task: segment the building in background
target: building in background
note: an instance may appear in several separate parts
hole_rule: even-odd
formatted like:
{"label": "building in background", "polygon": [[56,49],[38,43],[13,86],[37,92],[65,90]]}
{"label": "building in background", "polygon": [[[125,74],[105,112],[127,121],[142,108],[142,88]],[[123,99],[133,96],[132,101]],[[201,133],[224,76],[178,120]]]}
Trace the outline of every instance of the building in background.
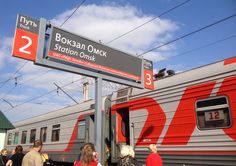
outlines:
{"label": "building in background", "polygon": [[14,127],[12,124],[0,110],[0,150],[3,149],[5,141],[6,135],[7,130],[9,129],[13,129]]}

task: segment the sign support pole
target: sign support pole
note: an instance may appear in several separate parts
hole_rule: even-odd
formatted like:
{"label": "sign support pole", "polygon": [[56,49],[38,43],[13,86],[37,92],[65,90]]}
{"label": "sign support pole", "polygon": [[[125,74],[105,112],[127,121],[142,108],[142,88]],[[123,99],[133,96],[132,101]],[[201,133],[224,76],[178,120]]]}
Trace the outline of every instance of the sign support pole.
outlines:
{"label": "sign support pole", "polygon": [[96,149],[99,154],[99,162],[103,163],[102,158],[102,143],[103,145],[102,136],[102,78],[100,77],[96,77],[95,80],[95,143]]}

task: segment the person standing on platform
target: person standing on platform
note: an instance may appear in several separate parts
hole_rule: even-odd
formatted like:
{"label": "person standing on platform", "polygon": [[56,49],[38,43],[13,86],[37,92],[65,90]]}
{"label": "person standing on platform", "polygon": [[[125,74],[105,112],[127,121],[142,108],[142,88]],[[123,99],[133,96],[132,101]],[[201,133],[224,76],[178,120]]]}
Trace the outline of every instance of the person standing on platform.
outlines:
{"label": "person standing on platform", "polygon": [[38,140],[35,140],[33,144],[33,148],[25,155],[22,162],[22,166],[43,166],[43,162],[40,152],[42,148],[42,145],[43,147],[42,141]]}
{"label": "person standing on platform", "polygon": [[98,155],[95,149],[95,146],[91,143],[86,143],[83,147],[82,149],[81,156],[79,161],[75,161],[74,164],[74,166],[97,166],[99,163],[96,161],[98,156],[96,155]]}
{"label": "person standing on platform", "polygon": [[2,165],[5,166],[8,160],[7,152],[7,148],[6,150],[5,148],[1,150],[0,155],[0,166]]}
{"label": "person standing on platform", "polygon": [[15,149],[15,153],[10,157],[6,165],[7,166],[21,166],[22,164],[22,162],[24,155],[22,152],[23,152],[23,149],[21,145],[17,145]]}
{"label": "person standing on platform", "polygon": [[146,160],[146,166],[155,166],[153,165],[158,166],[162,166],[162,160],[160,156],[157,152],[157,148],[155,144],[150,144],[149,147],[150,154],[148,156]]}
{"label": "person standing on platform", "polygon": [[136,159],[135,158],[135,153],[132,146],[128,145],[122,145],[121,147],[120,158],[117,164],[117,166],[138,166],[140,165]]}
{"label": "person standing on platform", "polygon": [[0,152],[0,166],[5,166],[7,157],[6,155],[7,153],[4,155],[4,151],[8,152],[7,151],[6,149],[2,149]]}

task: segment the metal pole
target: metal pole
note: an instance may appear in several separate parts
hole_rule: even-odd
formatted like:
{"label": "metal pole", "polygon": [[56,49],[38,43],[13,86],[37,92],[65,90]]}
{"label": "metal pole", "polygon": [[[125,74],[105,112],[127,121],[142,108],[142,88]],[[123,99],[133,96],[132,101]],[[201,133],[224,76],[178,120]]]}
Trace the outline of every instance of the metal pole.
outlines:
{"label": "metal pole", "polygon": [[97,77],[95,80],[95,143],[96,149],[99,154],[99,162],[102,163],[103,163],[102,158],[102,126],[102,79],[101,77]]}

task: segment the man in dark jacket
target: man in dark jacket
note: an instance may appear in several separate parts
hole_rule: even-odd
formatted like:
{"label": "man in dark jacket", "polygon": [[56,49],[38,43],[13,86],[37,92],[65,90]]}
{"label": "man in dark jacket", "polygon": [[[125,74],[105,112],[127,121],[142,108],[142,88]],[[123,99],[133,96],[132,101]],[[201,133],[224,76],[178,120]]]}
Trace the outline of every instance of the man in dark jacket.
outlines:
{"label": "man in dark jacket", "polygon": [[21,166],[22,164],[22,162],[24,155],[22,152],[23,152],[23,149],[21,145],[17,145],[15,149],[15,154],[12,155],[9,160],[7,164],[7,166],[9,162],[9,165],[14,166]]}

